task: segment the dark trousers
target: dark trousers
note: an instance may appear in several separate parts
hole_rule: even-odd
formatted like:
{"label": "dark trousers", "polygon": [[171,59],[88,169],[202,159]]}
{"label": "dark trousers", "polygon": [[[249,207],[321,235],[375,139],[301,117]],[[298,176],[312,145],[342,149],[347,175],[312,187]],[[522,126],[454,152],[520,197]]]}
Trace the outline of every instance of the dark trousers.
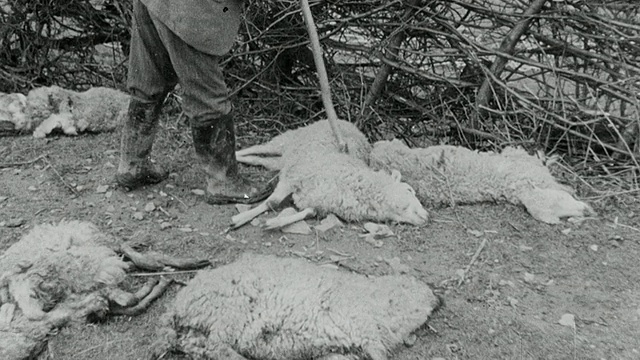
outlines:
{"label": "dark trousers", "polygon": [[216,121],[219,117],[230,113],[232,105],[228,97],[228,91],[219,63],[220,57],[200,52],[183,41],[151,14],[139,0],[134,0],[134,10],[127,85],[130,94],[144,102],[162,101],[168,93],[179,83],[183,90],[183,110],[190,120],[192,126],[206,126]]}

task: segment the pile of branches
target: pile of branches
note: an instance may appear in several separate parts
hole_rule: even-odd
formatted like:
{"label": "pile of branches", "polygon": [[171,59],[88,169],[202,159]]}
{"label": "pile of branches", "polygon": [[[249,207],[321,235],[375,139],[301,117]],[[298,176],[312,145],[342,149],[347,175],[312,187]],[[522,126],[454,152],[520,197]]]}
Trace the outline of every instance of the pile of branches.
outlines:
{"label": "pile of branches", "polygon": [[[634,0],[609,1],[583,0],[424,0],[311,0],[311,5],[323,48],[338,116],[356,122],[372,141],[397,136],[419,146],[442,143],[459,144],[482,150],[518,145],[550,154],[564,155],[569,166],[583,174],[608,174],[635,181],[640,167],[637,160],[640,142],[640,10]],[[238,42],[224,62],[236,108],[242,113],[241,134],[274,133],[324,117],[317,77],[298,0],[247,1],[246,19],[240,30]],[[90,37],[94,46],[106,34],[117,59],[125,59],[131,0],[80,1],[68,0],[55,2],[16,0],[10,12],[0,12],[10,29],[0,31],[0,40],[11,46],[2,46],[0,74],[1,80],[9,80],[16,90],[42,83],[82,86],[95,81],[121,87],[125,62],[86,66],[96,58],[87,48],[68,48],[59,44],[82,43],[48,32],[72,25],[78,39]],[[63,21],[60,11],[73,9]],[[70,67],[73,75],[55,70]],[[64,60],[75,56],[79,61]]]}
{"label": "pile of branches", "polygon": [[0,0],[0,92],[26,92],[34,87],[56,85],[71,89],[85,89],[91,86],[102,85],[116,87],[121,86],[126,77],[125,54],[128,53],[128,45],[130,37],[131,1],[115,0],[55,0]]}

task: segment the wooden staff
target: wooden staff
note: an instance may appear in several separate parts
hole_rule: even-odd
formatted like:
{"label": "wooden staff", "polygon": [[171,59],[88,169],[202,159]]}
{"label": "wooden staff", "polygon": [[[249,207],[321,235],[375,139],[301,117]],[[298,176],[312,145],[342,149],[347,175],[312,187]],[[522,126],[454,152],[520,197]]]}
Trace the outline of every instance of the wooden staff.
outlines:
{"label": "wooden staff", "polygon": [[332,101],[328,77],[323,58],[322,50],[308,0],[301,0],[301,5],[302,11],[309,35],[315,64],[320,82],[321,93],[322,99],[330,126],[335,137],[339,150],[344,153],[348,152],[347,144],[345,142],[337,126],[337,116]]}

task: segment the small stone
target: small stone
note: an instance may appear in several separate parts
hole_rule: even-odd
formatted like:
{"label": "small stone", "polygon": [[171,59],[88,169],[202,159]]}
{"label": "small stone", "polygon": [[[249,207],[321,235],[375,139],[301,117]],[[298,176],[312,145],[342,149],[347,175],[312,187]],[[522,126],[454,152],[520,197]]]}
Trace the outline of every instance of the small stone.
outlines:
{"label": "small stone", "polygon": [[2,202],[8,199],[8,197],[6,196],[0,196],[0,202]]}
{"label": "small stone", "polygon": [[524,275],[524,280],[525,282],[530,284],[535,282],[535,275],[527,272],[525,272]]}
{"label": "small stone", "polygon": [[189,227],[182,227],[177,230],[187,233],[192,232],[193,232],[193,229]]}
{"label": "small stone", "polygon": [[201,196],[205,195],[205,194],[204,190],[198,189],[193,189],[191,192],[196,195]]}
{"label": "small stone", "polygon": [[167,184],[166,183],[165,188],[170,189],[174,189],[175,187],[175,186],[171,184]]}
{"label": "small stone", "polygon": [[144,218],[144,214],[141,212],[137,212],[133,213],[132,217],[136,220],[143,220]]}
{"label": "small stone", "polygon": [[144,210],[146,212],[151,212],[155,210],[156,208],[154,203],[152,202],[150,202],[145,205]]}
{"label": "small stone", "polygon": [[105,194],[105,198],[111,198],[113,194],[113,192],[111,191],[107,191]]}
{"label": "small stone", "polygon": [[167,193],[166,193],[162,191],[160,191],[159,194],[161,197],[165,197],[168,196]]}
{"label": "small stone", "polygon": [[9,228],[16,228],[21,226],[25,224],[26,222],[27,221],[21,218],[17,218],[19,219],[11,219],[5,222],[5,226]]}
{"label": "small stone", "polygon": [[201,236],[205,236],[205,237],[210,235],[210,233],[206,232],[201,232],[199,233]]}
{"label": "small stone", "polygon": [[115,168],[115,165],[110,162],[107,161],[103,166],[105,168],[110,169]]}
{"label": "small stone", "polygon": [[408,337],[403,340],[405,346],[410,347],[414,346],[417,340],[417,336],[414,334],[410,334]]}
{"label": "small stone", "polygon": [[147,199],[153,199],[154,197],[154,195],[152,194],[148,194],[147,197]]}
{"label": "small stone", "polygon": [[37,191],[37,188],[34,186],[29,186],[28,189],[30,191]]}
{"label": "small stone", "polygon": [[97,187],[96,190],[97,193],[106,193],[109,188],[109,185],[101,185]]}
{"label": "small stone", "polygon": [[162,222],[160,225],[161,230],[164,230],[168,228],[172,227],[172,224],[168,222]]}
{"label": "small stone", "polygon": [[110,213],[114,213],[116,211],[115,206],[111,205],[107,207],[106,211]]}
{"label": "small stone", "polygon": [[76,186],[76,191],[80,191],[79,192],[85,189],[85,186],[81,185],[77,185],[79,186]]}
{"label": "small stone", "polygon": [[570,327],[575,328],[575,316],[572,314],[567,314],[569,313],[562,315],[559,321],[558,322],[560,325]]}
{"label": "small stone", "polygon": [[498,284],[500,285],[498,286],[504,286],[515,287],[515,285],[512,281],[506,280],[500,280]]}
{"label": "small stone", "polygon": [[598,251],[598,245],[592,244],[594,245],[592,245],[588,248],[591,248],[589,249],[595,252],[596,251]]}
{"label": "small stone", "polygon": [[266,247],[271,247],[272,245],[272,243],[270,242],[266,242],[262,244]]}

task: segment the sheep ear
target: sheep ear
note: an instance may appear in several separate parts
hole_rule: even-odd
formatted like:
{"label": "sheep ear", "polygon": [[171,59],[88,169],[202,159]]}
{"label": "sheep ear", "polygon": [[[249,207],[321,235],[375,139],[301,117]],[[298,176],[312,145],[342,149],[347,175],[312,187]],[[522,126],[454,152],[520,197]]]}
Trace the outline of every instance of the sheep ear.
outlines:
{"label": "sheep ear", "polygon": [[401,174],[398,170],[394,169],[393,169],[391,173],[391,176],[395,182],[401,182]]}

